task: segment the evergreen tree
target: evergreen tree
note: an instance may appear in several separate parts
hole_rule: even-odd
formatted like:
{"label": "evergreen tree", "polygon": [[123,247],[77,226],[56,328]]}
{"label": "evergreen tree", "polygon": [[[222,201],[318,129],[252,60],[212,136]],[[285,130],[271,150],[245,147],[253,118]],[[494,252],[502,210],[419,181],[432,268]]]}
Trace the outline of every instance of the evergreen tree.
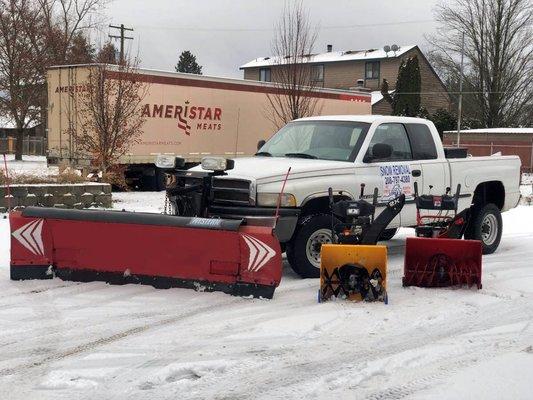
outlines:
{"label": "evergreen tree", "polygon": [[96,58],[96,61],[100,63],[111,64],[118,64],[118,59],[117,54],[118,52],[114,44],[110,42],[108,42],[100,49]]}
{"label": "evergreen tree", "polygon": [[395,91],[392,104],[393,111],[393,115],[412,116],[417,116],[420,111],[420,102],[421,80],[418,58],[415,56],[402,61],[399,69]]}
{"label": "evergreen tree", "polygon": [[83,64],[90,63],[94,61],[95,54],[95,50],[86,37],[82,32],[77,32],[73,38],[71,45],[68,50],[66,63],[71,64]]}
{"label": "evergreen tree", "polygon": [[181,72],[202,75],[202,67],[197,63],[196,58],[190,51],[186,50],[180,54],[178,63],[175,68],[176,72]]}

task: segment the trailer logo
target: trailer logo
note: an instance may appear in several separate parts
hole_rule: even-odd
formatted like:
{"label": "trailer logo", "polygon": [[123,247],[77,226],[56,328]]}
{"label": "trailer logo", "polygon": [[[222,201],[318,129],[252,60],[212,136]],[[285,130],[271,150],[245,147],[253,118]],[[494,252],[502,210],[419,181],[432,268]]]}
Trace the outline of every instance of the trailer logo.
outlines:
{"label": "trailer logo", "polygon": [[153,118],[178,119],[177,127],[189,137],[191,134],[191,129],[194,128],[198,131],[218,131],[222,129],[222,108],[220,107],[193,105],[188,100],[182,105],[146,104],[143,106],[142,113],[143,117]]}
{"label": "trailer logo", "polygon": [[274,250],[264,243],[256,238],[249,235],[243,234],[243,238],[247,245],[250,251],[248,267],[248,271],[252,272],[256,272],[260,270],[276,253]]}
{"label": "trailer logo", "polygon": [[36,255],[44,255],[44,247],[42,239],[42,230],[44,219],[39,219],[37,220],[31,221],[12,233],[13,237],[19,241],[23,246],[31,252]]}

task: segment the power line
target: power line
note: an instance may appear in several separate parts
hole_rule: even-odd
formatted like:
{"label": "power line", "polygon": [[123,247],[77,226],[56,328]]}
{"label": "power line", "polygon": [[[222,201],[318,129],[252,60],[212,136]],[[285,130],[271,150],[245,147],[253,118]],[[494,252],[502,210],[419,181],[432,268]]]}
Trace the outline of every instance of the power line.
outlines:
{"label": "power line", "polygon": [[123,64],[124,60],[124,46],[125,40],[133,40],[133,37],[129,37],[125,36],[125,31],[133,31],[133,29],[131,28],[126,28],[123,23],[119,26],[111,25],[108,26],[111,28],[120,30],[120,36],[113,35],[109,35],[109,37],[115,39],[119,39],[120,41],[120,64]]}
{"label": "power line", "polygon": [[[149,29],[185,31],[208,32],[270,32],[275,31],[275,28],[204,28],[194,27],[172,26],[163,26],[159,25],[155,26],[151,25],[138,25],[139,28]],[[425,20],[415,20],[391,22],[345,25],[320,26],[320,30],[350,29],[366,28],[388,26],[427,23],[433,23],[436,21],[427,19]]]}

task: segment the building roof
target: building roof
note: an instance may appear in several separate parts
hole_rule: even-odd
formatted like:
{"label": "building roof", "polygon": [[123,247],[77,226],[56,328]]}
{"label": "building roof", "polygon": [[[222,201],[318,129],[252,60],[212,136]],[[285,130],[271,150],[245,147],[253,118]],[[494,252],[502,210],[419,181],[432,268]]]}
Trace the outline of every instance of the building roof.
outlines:
{"label": "building roof", "polygon": [[[462,134],[493,134],[518,134],[520,133],[533,134],[533,128],[482,128],[480,129],[475,129],[461,130]],[[454,130],[452,131],[444,131],[445,134],[453,134],[458,132]]]}
{"label": "building roof", "polygon": [[[374,105],[378,103],[382,100],[383,100],[383,96],[381,92],[382,91],[372,91],[371,94],[371,105]],[[396,90],[389,90],[389,94],[392,95],[395,91]]]}
{"label": "building roof", "polygon": [[[374,60],[400,57],[409,51],[416,47],[416,45],[407,45],[405,46],[400,46],[396,52],[391,51],[387,53],[382,49],[355,50],[341,51],[336,51],[314,54],[302,58],[302,63],[323,63],[345,61]],[[283,64],[283,60],[279,57],[261,57],[240,66],[241,69],[270,66],[274,65]]]}

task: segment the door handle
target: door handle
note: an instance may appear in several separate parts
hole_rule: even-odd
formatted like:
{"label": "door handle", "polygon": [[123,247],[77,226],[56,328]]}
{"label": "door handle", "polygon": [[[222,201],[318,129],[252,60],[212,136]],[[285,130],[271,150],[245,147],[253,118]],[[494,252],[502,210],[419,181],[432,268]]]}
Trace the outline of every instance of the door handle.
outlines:
{"label": "door handle", "polygon": [[412,176],[415,177],[420,177],[422,172],[420,171],[422,170],[416,169],[414,170],[412,170]]}

